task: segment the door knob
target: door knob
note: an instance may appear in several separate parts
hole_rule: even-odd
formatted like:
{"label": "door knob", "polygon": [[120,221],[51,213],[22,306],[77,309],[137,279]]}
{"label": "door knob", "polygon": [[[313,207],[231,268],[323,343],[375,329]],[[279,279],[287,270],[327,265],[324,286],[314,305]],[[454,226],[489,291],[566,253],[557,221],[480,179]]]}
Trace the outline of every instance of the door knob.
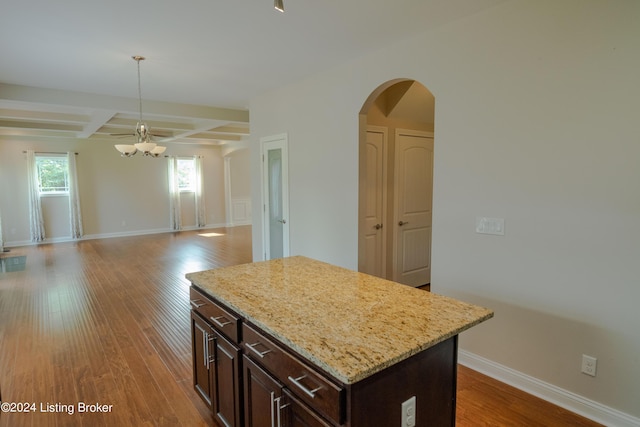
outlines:
{"label": "door knob", "polygon": [[381,229],[382,227],[383,229],[383,225],[381,224],[377,224],[373,226],[375,227],[374,228],[377,230]]}
{"label": "door knob", "polygon": [[280,220],[277,221],[283,224],[286,224],[286,220],[284,219],[282,219]]}
{"label": "door knob", "polygon": [[398,224],[400,226],[404,226],[402,225],[408,224],[408,220],[407,222],[401,221],[399,221]]}

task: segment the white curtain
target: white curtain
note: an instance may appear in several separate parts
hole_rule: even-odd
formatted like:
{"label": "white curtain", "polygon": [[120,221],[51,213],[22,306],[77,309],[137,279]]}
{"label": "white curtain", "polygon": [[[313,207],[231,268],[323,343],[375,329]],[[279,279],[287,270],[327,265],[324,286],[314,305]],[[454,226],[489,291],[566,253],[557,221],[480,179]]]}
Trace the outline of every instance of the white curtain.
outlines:
{"label": "white curtain", "polygon": [[76,155],[72,152],[67,152],[68,164],[69,197],[70,226],[71,230],[71,238],[78,239],[83,236],[83,230],[78,184],[76,165]]}
{"label": "white curtain", "polygon": [[200,156],[194,156],[195,170],[195,204],[196,226],[199,227],[206,227],[206,217],[204,197],[203,158]]}
{"label": "white curtain", "polygon": [[26,150],[27,160],[27,181],[28,187],[30,235],[32,242],[42,242],[45,238],[45,234],[44,223],[40,200],[37,169],[35,153],[33,150]]}
{"label": "white curtain", "polygon": [[172,230],[179,230],[182,228],[181,217],[181,212],[180,193],[178,181],[177,164],[177,158],[173,157],[168,157],[168,179],[170,206],[170,222]]}

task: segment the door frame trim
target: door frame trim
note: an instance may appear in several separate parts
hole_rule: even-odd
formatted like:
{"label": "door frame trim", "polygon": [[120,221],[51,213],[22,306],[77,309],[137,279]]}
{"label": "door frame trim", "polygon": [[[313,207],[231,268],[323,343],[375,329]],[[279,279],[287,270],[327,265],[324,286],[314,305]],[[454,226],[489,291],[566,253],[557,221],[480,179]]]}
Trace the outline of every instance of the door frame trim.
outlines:
{"label": "door frame trim", "polygon": [[267,214],[268,200],[268,180],[265,154],[268,149],[267,144],[277,145],[282,151],[282,162],[283,166],[282,173],[283,217],[287,221],[283,226],[283,257],[289,256],[290,252],[290,244],[289,231],[290,227],[289,206],[289,177],[288,170],[289,166],[288,157],[288,133],[282,133],[274,135],[260,138],[261,172],[261,184],[262,208],[261,213],[263,229],[263,241],[262,254],[265,260],[270,259],[269,248],[270,244],[269,225],[269,218]]}

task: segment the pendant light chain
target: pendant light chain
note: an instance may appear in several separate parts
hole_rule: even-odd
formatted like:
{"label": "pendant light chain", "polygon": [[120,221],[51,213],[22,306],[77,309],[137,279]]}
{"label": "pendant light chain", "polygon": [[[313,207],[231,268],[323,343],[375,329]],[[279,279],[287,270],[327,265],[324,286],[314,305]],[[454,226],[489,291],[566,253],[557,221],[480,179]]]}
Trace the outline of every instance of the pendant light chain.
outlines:
{"label": "pendant light chain", "polygon": [[139,105],[139,111],[140,121],[142,124],[142,102],[141,87],[140,66],[140,61],[146,58],[138,56],[134,58],[137,62],[138,82]]}
{"label": "pendant light chain", "polygon": [[140,71],[140,61],[146,58],[142,56],[131,56],[137,63],[138,90],[139,102],[139,121],[136,126],[135,136],[137,136],[138,142],[132,145],[124,144],[116,144],[115,148],[120,152],[122,157],[131,157],[140,151],[144,156],[159,157],[166,149],[166,147],[157,145],[155,142],[151,141],[151,135],[147,126],[143,121],[142,112],[141,72]]}

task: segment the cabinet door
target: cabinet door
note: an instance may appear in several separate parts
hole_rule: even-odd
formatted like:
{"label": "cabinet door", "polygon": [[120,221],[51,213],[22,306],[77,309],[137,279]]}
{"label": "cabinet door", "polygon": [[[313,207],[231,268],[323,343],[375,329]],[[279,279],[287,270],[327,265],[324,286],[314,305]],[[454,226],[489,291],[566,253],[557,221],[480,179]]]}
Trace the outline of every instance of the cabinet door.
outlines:
{"label": "cabinet door", "polygon": [[286,388],[283,392],[285,396],[285,402],[282,407],[284,422],[282,425],[288,427],[331,427],[331,425],[303,403],[292,395]]}
{"label": "cabinet door", "polygon": [[274,427],[278,425],[278,419],[279,415],[276,411],[279,402],[282,397],[282,385],[279,383],[249,358],[245,355],[243,359],[244,383],[244,403],[245,427]]}
{"label": "cabinet door", "polygon": [[200,317],[199,315],[192,311],[191,316],[192,349],[193,371],[193,379],[194,389],[207,404],[211,407],[210,366],[210,345],[211,337],[209,324]]}
{"label": "cabinet door", "polygon": [[227,427],[237,427],[241,426],[241,401],[240,394],[241,390],[240,363],[240,349],[231,343],[216,331],[212,329],[211,333],[215,337],[213,347],[214,351],[213,356],[213,363],[210,365],[211,369],[211,386],[212,408],[215,419],[221,424]]}

